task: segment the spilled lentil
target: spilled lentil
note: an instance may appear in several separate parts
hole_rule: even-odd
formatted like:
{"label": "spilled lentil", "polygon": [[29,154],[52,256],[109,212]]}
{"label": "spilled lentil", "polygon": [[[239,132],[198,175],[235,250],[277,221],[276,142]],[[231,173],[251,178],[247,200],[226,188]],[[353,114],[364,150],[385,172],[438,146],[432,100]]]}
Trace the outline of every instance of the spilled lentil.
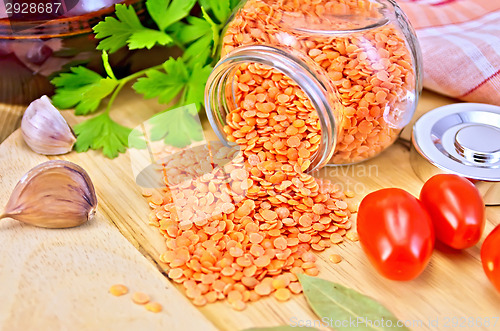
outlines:
{"label": "spilled lentil", "polygon": [[[342,192],[328,180],[317,179],[306,173],[321,143],[321,130],[318,115],[304,91],[292,80],[275,69],[256,63],[247,63],[239,66],[234,72],[233,96],[236,108],[227,115],[224,131],[229,142],[235,142],[236,150],[215,143],[183,150],[174,158],[163,163],[165,188],[162,196],[146,193],[152,211],[150,219],[166,239],[167,250],[159,258],[169,266],[168,276],[175,282],[182,284],[188,296],[197,307],[225,299],[236,310],[244,310],[247,304],[271,295],[281,302],[302,291],[296,275],[300,273],[316,276],[319,272],[314,251],[321,251],[344,240],[358,241],[357,233],[351,230],[351,216],[356,208],[345,200],[354,196],[352,192]],[[339,93],[342,123],[336,151],[332,161],[336,163],[350,163],[371,157],[392,143],[401,130],[395,124],[404,121],[405,99],[414,87],[414,80],[411,56],[401,33],[391,23],[358,34],[330,36],[306,36],[292,29],[285,33],[296,37],[295,49],[303,52],[325,70],[333,85]],[[332,3],[346,10],[365,9],[373,11],[365,0],[342,0],[305,2],[299,9],[296,1],[269,1],[249,0],[228,27],[224,40],[223,53],[245,44],[280,45],[284,27],[277,24],[283,18],[276,15],[290,15],[301,20],[300,12],[324,13]],[[330,256],[331,263],[339,263],[343,258],[335,254]],[[317,24],[323,25],[319,13]]]}
{"label": "spilled lentil", "polygon": [[[134,292],[132,296],[132,301],[136,304],[140,305],[144,305],[145,309],[151,312],[156,313],[162,312],[163,308],[161,304],[157,302],[150,302],[150,297],[146,294],[142,292]],[[129,291],[128,287],[122,284],[114,284],[109,288],[109,293],[115,296],[121,296],[126,295]],[[145,191],[143,195],[146,196],[152,196],[152,192]]]}
{"label": "spilled lentil", "polygon": [[342,257],[339,255],[337,254],[333,254],[329,256],[330,263],[331,262],[335,264],[337,264],[341,262],[342,261]]}
{"label": "spilled lentil", "polygon": [[109,293],[115,296],[120,296],[124,295],[128,293],[128,289],[125,285],[119,284],[114,284],[116,285],[112,285],[109,290]]}
{"label": "spilled lentil", "polygon": [[132,301],[137,304],[140,305],[144,305],[148,303],[149,303],[150,299],[149,295],[146,294],[142,292],[134,292],[132,296]]}
{"label": "spilled lentil", "polygon": [[[310,157],[318,149],[320,129],[316,113],[293,81],[273,69],[256,64],[241,66],[237,75],[244,75],[251,69],[262,78],[261,83],[240,90],[238,101],[240,106],[228,115],[225,130],[229,140],[234,140],[237,148],[226,147],[217,142],[184,150],[162,163],[165,186],[163,197],[145,192],[151,207],[150,222],[158,228],[166,240],[167,251],[160,256],[160,260],[169,266],[168,276],[175,282],[183,285],[187,297],[198,306],[224,299],[236,310],[243,310],[248,302],[256,301],[261,297],[272,295],[279,301],[285,301],[302,290],[296,275],[301,272],[315,277],[319,272],[314,251],[322,251],[334,244],[340,244],[351,226],[351,210],[344,193],[330,181],[316,178],[305,172],[310,164]],[[281,104],[290,101],[298,101],[292,105]],[[269,77],[274,83],[265,83]]]}
{"label": "spilled lentil", "polygon": [[147,310],[154,313],[158,313],[162,311],[163,309],[162,305],[160,303],[156,302],[149,302],[145,304],[146,311]]}

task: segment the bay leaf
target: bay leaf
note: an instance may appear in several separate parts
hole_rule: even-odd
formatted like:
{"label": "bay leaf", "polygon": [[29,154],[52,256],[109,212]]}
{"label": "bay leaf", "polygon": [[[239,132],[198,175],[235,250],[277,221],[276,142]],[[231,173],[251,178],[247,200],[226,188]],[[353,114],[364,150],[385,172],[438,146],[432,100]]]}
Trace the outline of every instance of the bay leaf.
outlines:
{"label": "bay leaf", "polygon": [[301,274],[297,276],[303,288],[304,294],[311,309],[331,328],[340,331],[352,330],[361,331],[410,330],[402,324],[388,309],[373,299],[354,290],[333,282]]}
{"label": "bay leaf", "polygon": [[311,327],[302,327],[296,326],[285,325],[281,326],[272,327],[254,328],[246,329],[243,331],[293,331],[300,330],[319,331],[318,329]]}

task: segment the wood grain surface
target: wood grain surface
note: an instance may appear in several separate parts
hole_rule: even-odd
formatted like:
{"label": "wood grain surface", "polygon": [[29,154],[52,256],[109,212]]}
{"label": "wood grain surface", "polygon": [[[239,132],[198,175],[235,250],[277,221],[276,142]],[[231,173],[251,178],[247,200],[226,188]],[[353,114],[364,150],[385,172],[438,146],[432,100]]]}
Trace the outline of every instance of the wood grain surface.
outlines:
{"label": "wood grain surface", "polygon": [[[275,326],[316,319],[300,294],[284,304],[269,298],[250,304],[244,312],[236,312],[224,301],[198,309],[185,298],[179,288],[165,277],[165,266],[159,260],[159,254],[165,250],[164,242],[157,229],[147,225],[149,208],[133,178],[129,155],[125,154],[113,160],[106,159],[101,154],[92,151],[84,154],[71,153],[58,158],[76,162],[88,171],[95,185],[99,201],[97,218],[78,228],[62,230],[47,230],[21,224],[13,220],[0,220],[0,330],[208,330],[216,328],[223,330],[240,330],[257,326]],[[429,266],[418,279],[408,282],[396,282],[387,280],[378,275],[368,262],[357,243],[346,241],[319,254],[320,277],[341,283],[372,297],[384,304],[400,319],[408,322],[411,330],[430,330],[473,329],[500,330],[500,320],[494,327],[452,328],[453,318],[494,318],[500,316],[500,296],[489,283],[482,270],[479,256],[480,244],[462,252],[437,250],[433,256]],[[332,179],[347,190],[355,191],[357,201],[371,191],[385,187],[401,187],[417,195],[422,184],[412,171],[409,161],[408,134],[407,129],[398,142],[377,158],[358,165],[323,169],[318,176]],[[32,167],[49,159],[30,151],[23,141],[20,132],[16,130],[0,147],[0,206],[4,206],[18,178]],[[154,101],[145,101],[131,93],[124,93],[111,115],[126,125],[137,125],[161,109]],[[108,287],[116,283],[125,283],[132,291],[144,291],[164,306],[164,312],[153,314],[131,302],[130,295],[115,298],[108,293]],[[425,92],[418,109],[419,114],[454,100]],[[500,207],[488,207],[486,234],[500,221]],[[343,257],[342,263],[332,264],[327,258],[335,252]],[[69,112],[63,113],[71,124],[81,121]]]}
{"label": "wood grain surface", "polygon": [[8,136],[20,126],[22,115],[26,107],[26,106],[15,105],[11,105],[0,103],[0,143],[4,141]]}

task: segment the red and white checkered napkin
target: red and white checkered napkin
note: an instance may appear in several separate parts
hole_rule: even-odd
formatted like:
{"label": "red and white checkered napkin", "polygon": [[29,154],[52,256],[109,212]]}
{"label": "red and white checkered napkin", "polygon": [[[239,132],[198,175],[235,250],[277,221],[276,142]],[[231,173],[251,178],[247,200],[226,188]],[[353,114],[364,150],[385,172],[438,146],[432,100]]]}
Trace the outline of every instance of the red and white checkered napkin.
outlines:
{"label": "red and white checkered napkin", "polygon": [[429,89],[467,101],[480,102],[500,105],[500,0],[396,0],[406,14],[416,30],[423,53],[424,81],[424,86]]}

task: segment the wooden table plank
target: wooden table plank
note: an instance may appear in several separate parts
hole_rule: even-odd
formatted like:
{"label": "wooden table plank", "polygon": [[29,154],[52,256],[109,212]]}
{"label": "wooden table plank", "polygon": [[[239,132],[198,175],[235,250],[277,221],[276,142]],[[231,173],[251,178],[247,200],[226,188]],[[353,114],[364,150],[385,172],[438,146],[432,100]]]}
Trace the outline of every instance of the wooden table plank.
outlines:
{"label": "wooden table plank", "polygon": [[[215,329],[211,322],[195,309],[185,297],[112,225],[119,223],[107,209],[103,195],[108,193],[100,191],[99,198],[100,203],[96,219],[76,228],[60,230],[50,230],[38,228],[7,219],[0,221],[0,296],[2,300],[0,307],[0,330],[142,330],[156,330]],[[1,187],[0,204],[4,206],[17,180],[30,168],[49,159],[31,152],[22,140],[20,132],[16,131],[0,148]],[[114,297],[108,293],[109,287],[117,282],[128,285],[131,291],[142,291],[151,295],[152,300],[160,302],[165,308],[165,313],[155,314],[146,311],[144,307],[132,303],[130,293],[123,297]],[[142,207],[133,215],[134,210],[119,214],[119,219],[132,218],[139,222],[148,209],[137,196],[134,200]],[[96,183],[98,188],[109,186]],[[162,240],[156,240],[158,246],[162,244]],[[158,238],[155,233],[151,232],[152,237]],[[92,168],[88,162],[84,167]],[[96,174],[91,172],[91,176],[95,178]]]}
{"label": "wooden table plank", "polygon": [[[212,325],[223,330],[239,330],[255,326],[271,326],[315,319],[301,295],[286,303],[279,303],[272,298],[253,303],[243,312],[235,312],[224,302],[209,305],[200,309],[194,308],[161,273],[165,267],[159,260],[159,255],[165,248],[163,239],[156,229],[147,225],[148,206],[135,182],[131,172],[129,154],[110,161],[94,151],[83,154],[72,153],[60,158],[78,163],[88,171],[95,184],[99,200],[99,215],[96,220],[79,228],[66,230],[46,230],[20,225],[11,220],[0,221],[0,240],[3,244],[0,253],[0,280],[3,302],[0,308],[0,329],[11,330],[12,326],[35,328],[26,318],[34,309],[36,322],[51,329],[63,329],[70,324],[75,329],[89,329],[97,325],[106,329],[137,330],[140,324],[179,330],[210,329]],[[439,319],[439,327],[432,330],[446,330],[444,323],[446,318],[461,317],[496,317],[500,309],[500,297],[486,279],[479,260],[479,245],[462,252],[436,251],[427,270],[418,279],[408,282],[395,282],[384,279],[369,265],[358,243],[346,242],[319,254],[320,277],[336,281],[373,297],[387,306],[402,320],[423,322],[413,330],[429,330],[428,320]],[[365,194],[383,187],[401,187],[416,195],[423,185],[410,168],[408,144],[401,140],[377,158],[358,165],[324,169],[317,175],[333,180],[344,188],[358,193],[355,198],[358,202]],[[29,151],[17,131],[0,146],[0,204],[4,205],[10,192],[22,173],[46,159]],[[154,101],[145,101],[131,93],[124,93],[112,115],[130,125],[137,125],[161,109]],[[126,282],[131,288],[148,292],[164,305],[166,312],[156,315],[149,313],[131,303],[129,298],[116,298],[107,294],[107,287],[116,282]],[[437,106],[449,103],[453,100],[426,92],[419,105],[419,114]],[[500,207],[487,207],[487,234],[495,224],[500,224]],[[329,263],[328,256],[333,253],[339,253],[345,260],[336,265]],[[66,111],[65,116],[71,124],[81,121]],[[65,308],[56,314],[48,309],[52,305]],[[156,271],[146,259],[156,265]]]}

